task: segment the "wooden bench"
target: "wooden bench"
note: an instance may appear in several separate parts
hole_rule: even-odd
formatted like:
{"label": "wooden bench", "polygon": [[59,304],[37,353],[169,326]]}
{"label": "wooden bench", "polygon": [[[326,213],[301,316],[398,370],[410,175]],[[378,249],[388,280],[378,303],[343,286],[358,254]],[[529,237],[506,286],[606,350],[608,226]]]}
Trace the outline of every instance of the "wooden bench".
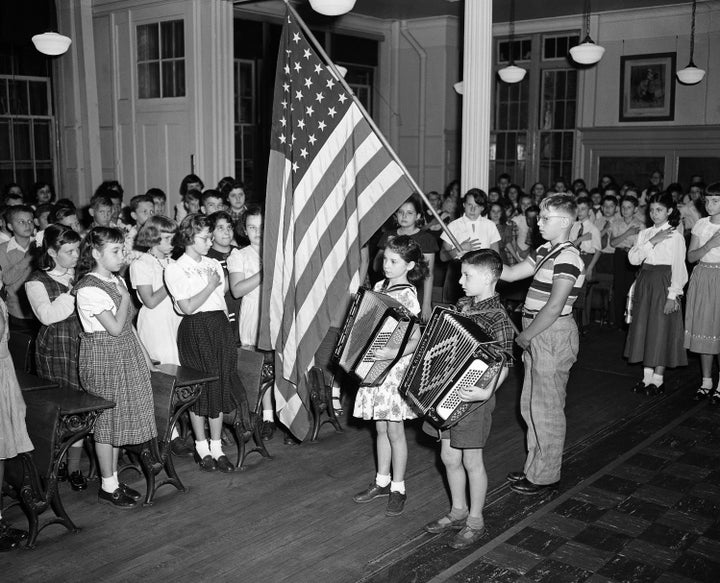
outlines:
{"label": "wooden bench", "polygon": [[[82,439],[92,431],[98,415],[105,409],[114,407],[114,403],[87,393],[57,387],[23,392],[26,405],[26,423],[29,435],[34,446],[34,451],[22,454],[6,461],[5,481],[8,485],[7,492],[20,506],[27,517],[29,534],[26,544],[27,548],[33,548],[40,531],[51,524],[61,524],[73,533],[79,530],[72,521],[65,510],[59,493],[57,476],[60,463],[68,448],[75,442]],[[40,525],[39,517],[49,506],[56,516]]]}
{"label": "wooden bench", "polygon": [[[250,409],[250,426],[244,421],[239,406],[230,414],[224,416],[223,422],[230,427],[233,436],[236,442],[238,451],[236,462],[236,467],[241,470],[245,468],[245,460],[251,453],[259,453],[264,459],[272,459],[261,436],[262,420],[262,399],[266,391],[272,387],[274,378],[265,365],[265,355],[260,352],[238,348],[237,372],[243,384]],[[247,444],[252,439],[255,446],[247,450]],[[236,403],[240,402],[241,395],[233,395]],[[233,387],[233,391],[243,390],[239,387]]]}
{"label": "wooden bench", "polygon": [[[151,373],[154,402],[155,416],[158,434],[157,438],[138,445],[128,445],[123,448],[135,464],[123,466],[119,471],[123,471],[131,468],[142,473],[146,481],[146,495],[143,504],[147,506],[153,504],[154,497],[159,487],[170,484],[183,493],[187,491],[176,472],[171,453],[171,436],[180,416],[198,399],[206,383],[219,379],[214,375],[191,368],[174,365],[165,364],[157,366],[159,370]],[[164,470],[167,477],[160,481],[156,480],[156,476]]]}

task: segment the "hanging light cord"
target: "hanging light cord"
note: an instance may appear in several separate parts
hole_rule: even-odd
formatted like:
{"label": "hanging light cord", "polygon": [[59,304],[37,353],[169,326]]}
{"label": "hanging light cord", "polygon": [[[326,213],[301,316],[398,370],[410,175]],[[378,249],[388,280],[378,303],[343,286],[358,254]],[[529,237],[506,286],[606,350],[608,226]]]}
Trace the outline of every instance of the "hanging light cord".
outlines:
{"label": "hanging light cord", "polygon": [[591,0],[585,0],[584,21],[585,19],[585,38],[584,43],[588,40],[590,36],[590,21],[591,3],[590,5]]}
{"label": "hanging light cord", "polygon": [[696,7],[697,1],[693,0],[692,9],[691,29],[690,50],[690,63],[693,63],[694,51],[695,24],[696,16]]}
{"label": "hanging light cord", "polygon": [[514,65],[514,53],[515,19],[515,0],[510,0],[510,10],[509,33],[509,64],[510,66]]}

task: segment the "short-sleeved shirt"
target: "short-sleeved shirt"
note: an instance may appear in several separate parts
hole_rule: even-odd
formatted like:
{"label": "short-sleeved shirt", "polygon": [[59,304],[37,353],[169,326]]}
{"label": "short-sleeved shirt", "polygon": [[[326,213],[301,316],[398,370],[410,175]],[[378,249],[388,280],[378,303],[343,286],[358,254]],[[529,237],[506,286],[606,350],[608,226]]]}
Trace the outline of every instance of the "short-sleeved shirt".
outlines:
{"label": "short-sleeved shirt", "polygon": [[[426,231],[421,230],[409,236],[416,242],[417,242],[423,254],[435,254],[439,249],[436,236]],[[377,243],[378,249],[384,249],[387,247],[388,241],[398,235],[397,231],[393,233],[384,232]]]}
{"label": "short-sleeved shirt", "polygon": [[196,261],[184,253],[177,261],[168,265],[165,271],[165,280],[166,286],[174,301],[178,312],[183,313],[177,305],[177,301],[188,299],[198,294],[207,286],[210,274],[214,271],[220,276],[220,283],[213,291],[204,303],[196,309],[193,313],[208,311],[222,311],[226,313],[226,306],[224,296],[224,287],[225,277],[221,264],[216,260],[205,257],[201,257],[200,261]]}
{"label": "short-sleeved shirt", "polygon": [[[630,227],[637,227],[641,230],[645,228],[645,224],[637,217],[634,216],[629,224],[622,218],[620,217],[615,221],[611,223],[610,232],[610,238],[613,239],[625,233]],[[628,250],[637,242],[637,233],[623,239],[620,243],[615,246],[616,249],[621,249]]]}
{"label": "short-sleeved shirt", "polygon": [[[714,233],[720,230],[720,224],[714,224],[710,221],[710,217],[706,217],[697,221],[693,227],[691,232],[698,240],[700,246],[704,245],[712,237]],[[720,262],[720,247],[715,247],[709,251],[702,257],[700,258],[700,262],[711,263],[716,263]]]}
{"label": "short-sleeved shirt", "polygon": [[[460,243],[468,239],[478,239],[481,244],[481,248],[489,248],[493,244],[499,242],[501,238],[497,228],[492,221],[484,217],[480,217],[476,220],[472,221],[465,215],[449,223],[448,228],[458,241]],[[445,243],[452,244],[447,233],[443,232],[441,238]]]}
{"label": "short-sleeved shirt", "polygon": [[571,228],[569,237],[571,241],[573,241],[584,234],[591,233],[591,238],[581,242],[578,247],[581,253],[589,253],[593,254],[602,249],[600,231],[590,218],[583,221],[577,221]]}
{"label": "short-sleeved shirt", "polygon": [[571,245],[564,247],[559,253],[553,254],[556,250],[549,241],[531,252],[527,259],[535,266],[535,273],[526,297],[524,307],[525,312],[534,315],[546,305],[551,293],[553,284],[556,279],[567,279],[573,283],[573,287],[561,311],[561,316],[570,315],[572,307],[585,281],[585,268],[578,249]]}
{"label": "short-sleeved shirt", "polygon": [[[239,317],[239,334],[241,343],[245,346],[255,346],[257,343],[260,315],[261,288],[258,286],[243,296]],[[227,259],[228,273],[242,273],[246,279],[260,272],[261,268],[261,259],[257,250],[250,245],[241,249],[234,249]]]}
{"label": "short-sleeved shirt", "polygon": [[[78,289],[76,297],[77,309],[83,329],[86,333],[101,332],[107,331],[96,317],[96,315],[109,310],[114,316],[117,312],[117,307],[111,296],[101,288],[93,286],[86,286]],[[110,283],[119,287],[121,286],[125,287],[124,281],[120,278],[114,275],[110,277],[103,277],[96,273],[86,275],[86,277],[94,277],[101,281]]]}

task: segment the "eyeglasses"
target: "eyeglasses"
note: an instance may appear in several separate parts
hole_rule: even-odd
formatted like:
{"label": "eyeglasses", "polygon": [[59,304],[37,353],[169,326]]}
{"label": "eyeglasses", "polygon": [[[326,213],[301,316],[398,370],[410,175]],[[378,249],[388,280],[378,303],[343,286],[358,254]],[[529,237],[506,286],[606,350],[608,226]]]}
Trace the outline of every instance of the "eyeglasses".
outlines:
{"label": "eyeglasses", "polygon": [[538,216],[538,222],[547,222],[549,219],[554,218],[566,218],[565,216],[561,215],[542,215],[542,214]]}

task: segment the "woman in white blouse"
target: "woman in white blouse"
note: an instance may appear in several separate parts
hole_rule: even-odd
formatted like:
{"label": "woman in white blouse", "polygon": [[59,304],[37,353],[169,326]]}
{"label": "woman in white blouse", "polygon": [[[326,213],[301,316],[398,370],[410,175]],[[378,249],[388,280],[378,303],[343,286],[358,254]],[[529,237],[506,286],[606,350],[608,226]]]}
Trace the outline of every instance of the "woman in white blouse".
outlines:
{"label": "woman in white blouse", "polygon": [[671,194],[659,193],[649,199],[649,213],[653,226],[640,232],[627,257],[632,264],[641,266],[635,285],[632,318],[625,349],[625,355],[631,363],[644,362],[644,378],[633,386],[633,391],[653,395],[664,392],[663,377],[665,367],[687,366],[687,356],[683,345],[684,331],[679,298],[688,279],[685,261],[686,248],[684,238],[676,230],[680,220],[680,214]]}

